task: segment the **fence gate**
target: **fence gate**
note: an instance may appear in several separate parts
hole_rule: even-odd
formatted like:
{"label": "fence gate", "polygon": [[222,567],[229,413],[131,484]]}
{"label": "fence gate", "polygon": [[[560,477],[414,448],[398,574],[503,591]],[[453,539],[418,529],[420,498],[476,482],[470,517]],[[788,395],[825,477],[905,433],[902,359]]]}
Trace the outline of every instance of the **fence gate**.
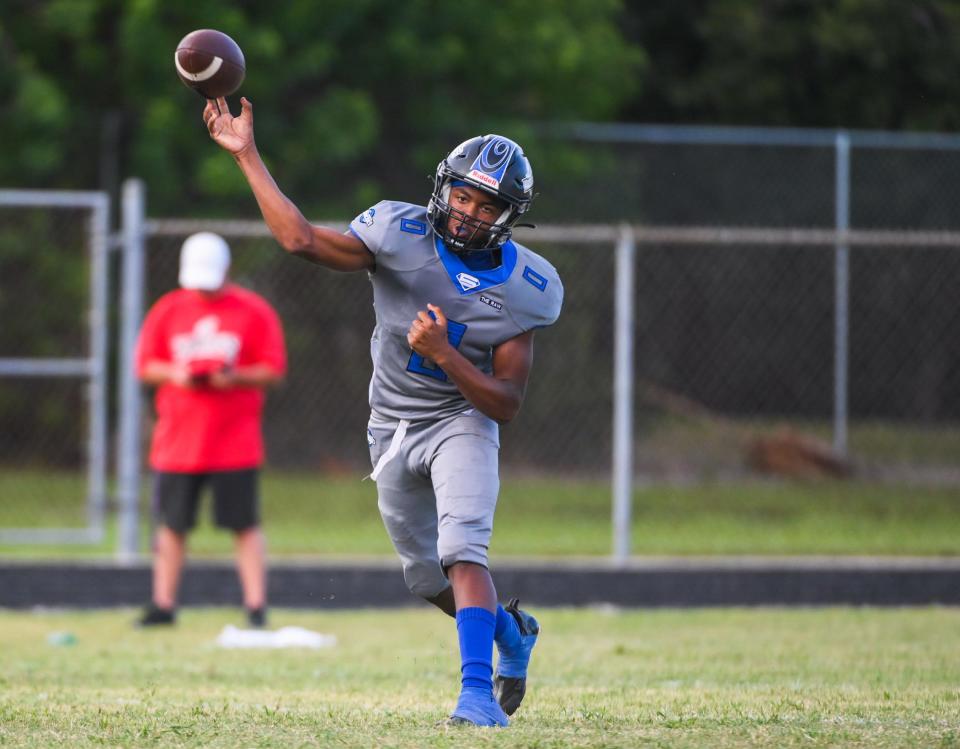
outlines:
{"label": "fence gate", "polygon": [[109,202],[106,193],[20,190],[0,190],[0,343],[0,498],[0,543],[95,543],[103,539],[106,499],[107,411],[107,319]]}

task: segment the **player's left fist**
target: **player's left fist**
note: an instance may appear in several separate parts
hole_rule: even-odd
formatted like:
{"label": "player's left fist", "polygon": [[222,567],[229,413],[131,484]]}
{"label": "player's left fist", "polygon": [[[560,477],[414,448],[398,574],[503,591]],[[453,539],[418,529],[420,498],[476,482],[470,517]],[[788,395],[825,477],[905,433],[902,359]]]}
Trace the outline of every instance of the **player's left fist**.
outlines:
{"label": "player's left fist", "polygon": [[417,313],[417,318],[412,323],[407,335],[408,343],[415,352],[436,362],[450,346],[447,336],[447,319],[440,308],[432,304],[427,304],[427,310],[422,310]]}

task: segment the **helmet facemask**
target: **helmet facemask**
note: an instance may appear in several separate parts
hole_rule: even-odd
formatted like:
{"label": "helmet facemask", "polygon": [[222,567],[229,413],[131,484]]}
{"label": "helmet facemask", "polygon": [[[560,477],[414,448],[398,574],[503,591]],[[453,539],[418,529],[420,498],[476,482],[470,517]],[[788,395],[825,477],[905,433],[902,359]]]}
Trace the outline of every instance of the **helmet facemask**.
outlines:
{"label": "helmet facemask", "polygon": [[[438,164],[434,180],[434,190],[428,206],[428,215],[434,228],[448,246],[455,251],[464,252],[497,249],[507,242],[518,219],[528,209],[533,197],[533,178],[529,163],[518,145],[508,139],[495,135],[474,137],[460,145]],[[451,192],[457,185],[484,192],[504,207],[496,221],[489,222],[469,216],[451,203]]]}
{"label": "helmet facemask", "polygon": [[490,222],[471,216],[455,207],[451,203],[451,193],[456,186],[460,186],[477,188],[451,176],[442,179],[439,189],[432,196],[431,204],[436,207],[436,218],[435,225],[447,246],[458,252],[479,251],[499,248],[508,240],[512,232],[512,226],[519,214],[514,207],[497,197],[497,202],[505,206],[496,221]]}

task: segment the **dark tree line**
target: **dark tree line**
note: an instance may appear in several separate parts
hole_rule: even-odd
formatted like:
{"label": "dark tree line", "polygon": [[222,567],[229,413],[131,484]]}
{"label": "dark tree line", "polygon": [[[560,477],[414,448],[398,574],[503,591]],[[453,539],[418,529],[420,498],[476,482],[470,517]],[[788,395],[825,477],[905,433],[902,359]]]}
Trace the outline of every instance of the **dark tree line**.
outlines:
{"label": "dark tree line", "polygon": [[148,179],[155,214],[250,215],[254,209],[235,167],[207,141],[199,118],[200,100],[176,80],[171,51],[186,32],[199,27],[221,28],[239,41],[247,57],[248,77],[241,91],[255,102],[259,140],[282,185],[316,215],[348,215],[385,193],[417,200],[441,151],[476,131],[505,130],[563,174],[583,171],[575,156],[539,139],[539,124],[567,120],[661,122],[948,130],[960,125],[960,106],[954,93],[960,61],[960,5],[954,0],[846,0],[674,0],[670,2],[587,0],[434,3],[427,0],[334,0],[324,3],[241,3],[213,0],[130,3],[119,0],[12,0],[0,20],[0,117],[4,146],[0,154],[0,183],[16,186],[114,189],[123,176],[138,175]]}

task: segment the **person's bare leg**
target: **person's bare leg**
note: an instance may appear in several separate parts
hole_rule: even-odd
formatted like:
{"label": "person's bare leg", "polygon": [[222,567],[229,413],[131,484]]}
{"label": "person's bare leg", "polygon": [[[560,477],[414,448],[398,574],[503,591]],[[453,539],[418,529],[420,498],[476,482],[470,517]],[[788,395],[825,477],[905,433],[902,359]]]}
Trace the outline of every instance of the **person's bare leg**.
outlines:
{"label": "person's bare leg", "polygon": [[173,609],[176,604],[178,588],[186,551],[186,535],[177,533],[165,526],[160,526],[157,530],[155,536],[155,542],[153,572],[153,604],[162,609]]}
{"label": "person's bare leg", "polygon": [[471,607],[480,607],[494,614],[497,609],[497,595],[490,573],[486,567],[473,563],[459,562],[450,566],[447,571],[454,597],[456,610]]}
{"label": "person's bare leg", "polygon": [[489,572],[483,565],[462,562],[451,565],[447,571],[456,602],[456,617],[461,663],[461,691],[455,708],[448,721],[452,724],[470,724],[484,726],[507,726],[509,721],[493,694],[493,655],[497,604],[495,588]]}
{"label": "person's bare leg", "polygon": [[236,563],[242,590],[244,607],[248,610],[262,609],[266,604],[266,552],[264,535],[259,527],[253,527],[236,533]]}

